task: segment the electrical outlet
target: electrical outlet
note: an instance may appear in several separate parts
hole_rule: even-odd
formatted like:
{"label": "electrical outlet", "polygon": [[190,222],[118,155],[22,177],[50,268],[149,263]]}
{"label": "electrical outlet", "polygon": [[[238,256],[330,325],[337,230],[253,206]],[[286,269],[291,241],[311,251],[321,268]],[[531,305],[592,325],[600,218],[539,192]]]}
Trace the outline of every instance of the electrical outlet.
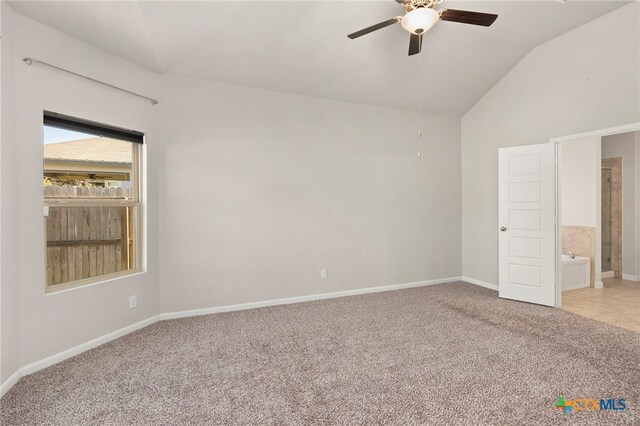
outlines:
{"label": "electrical outlet", "polygon": [[328,277],[328,273],[327,269],[321,269],[320,273],[321,279],[327,279]]}
{"label": "electrical outlet", "polygon": [[137,307],[137,295],[133,295],[129,297],[129,309],[133,309]]}

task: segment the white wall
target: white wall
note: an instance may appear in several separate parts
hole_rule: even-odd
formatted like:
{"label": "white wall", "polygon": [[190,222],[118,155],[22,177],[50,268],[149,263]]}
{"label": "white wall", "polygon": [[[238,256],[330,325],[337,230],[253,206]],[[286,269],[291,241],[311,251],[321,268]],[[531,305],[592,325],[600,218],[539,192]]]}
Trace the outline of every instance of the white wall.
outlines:
{"label": "white wall", "polygon": [[[157,75],[19,15],[9,8],[3,8],[3,18],[14,27],[8,35],[12,41],[14,52],[3,56],[2,193],[3,352],[8,351],[9,360],[3,357],[2,374],[3,382],[17,368],[149,317],[157,312],[157,148],[152,130],[154,108],[147,102],[38,65],[28,66],[21,61],[25,57],[32,57],[150,95],[156,93]],[[49,110],[128,128],[148,132],[147,158],[150,171],[146,193],[148,241],[147,273],[68,291],[45,295],[43,198],[42,193],[42,160],[43,156],[42,119],[43,110]],[[5,299],[7,294],[11,297],[6,304],[15,303],[20,307],[17,317],[19,338],[16,357],[15,313],[5,313]],[[14,92],[5,92],[6,77],[13,66]],[[130,294],[138,294],[138,309],[129,310],[127,301]],[[10,104],[11,121],[6,120]]]}
{"label": "white wall", "polygon": [[559,147],[559,169],[561,213],[561,224],[571,226],[598,227],[597,214],[597,174],[600,173],[598,150],[599,138],[591,138],[582,140],[575,140],[561,143]]}
{"label": "white wall", "polygon": [[640,213],[636,209],[636,200],[640,185],[636,183],[637,176],[636,151],[636,139],[640,132],[631,132],[608,136],[602,138],[602,158],[622,158],[622,227],[622,264],[623,274],[634,276],[640,275],[637,264],[640,253],[636,253],[636,230],[640,223]]}
{"label": "white wall", "polygon": [[550,138],[631,123],[640,121],[640,47],[639,2],[633,2],[542,45],[533,50],[467,113],[462,118],[462,231],[463,275],[497,285],[498,271],[497,151],[500,147],[549,142]]}
{"label": "white wall", "polygon": [[5,183],[13,182],[15,163],[12,156],[16,145],[6,142],[14,138],[9,124],[14,120],[14,111],[7,101],[13,98],[13,29],[13,23],[7,10],[8,6],[5,2],[1,2],[1,41],[2,45],[1,60],[1,69],[2,75],[1,86],[2,106],[1,111],[0,178],[2,184],[0,192],[0,228],[2,232],[0,247],[0,381],[1,384],[19,368],[19,355],[18,351],[19,341],[19,300],[18,271],[15,259],[10,256],[14,249],[12,245],[18,238],[16,205],[13,201],[17,195],[16,188]]}
{"label": "white wall", "polygon": [[[159,135],[163,149],[159,167],[162,192],[160,203],[160,312],[167,312],[458,276],[460,270],[460,119],[287,94],[170,76],[163,77]],[[320,268],[328,268],[328,279],[320,280]],[[419,129],[424,131],[422,139],[416,135]]]}

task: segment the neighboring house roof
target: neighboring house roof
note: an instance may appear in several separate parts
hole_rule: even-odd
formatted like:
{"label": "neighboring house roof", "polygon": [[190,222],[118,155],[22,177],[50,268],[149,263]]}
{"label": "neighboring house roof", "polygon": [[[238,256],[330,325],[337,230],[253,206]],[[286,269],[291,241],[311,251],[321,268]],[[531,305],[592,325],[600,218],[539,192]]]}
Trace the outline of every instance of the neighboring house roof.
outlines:
{"label": "neighboring house roof", "polygon": [[108,138],[93,137],[95,138],[82,139],[57,143],[44,144],[44,156],[45,160],[68,160],[107,163],[132,163],[132,143]]}

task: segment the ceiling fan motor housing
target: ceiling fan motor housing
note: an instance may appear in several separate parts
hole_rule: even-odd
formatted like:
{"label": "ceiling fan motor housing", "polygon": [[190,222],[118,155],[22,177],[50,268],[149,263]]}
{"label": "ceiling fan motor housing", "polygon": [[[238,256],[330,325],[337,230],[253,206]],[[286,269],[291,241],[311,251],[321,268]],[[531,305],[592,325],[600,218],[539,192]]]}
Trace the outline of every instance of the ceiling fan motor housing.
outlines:
{"label": "ceiling fan motor housing", "polygon": [[433,8],[438,4],[442,2],[444,0],[413,0],[409,1],[404,4],[406,12],[407,11],[408,12],[415,9],[422,8]]}

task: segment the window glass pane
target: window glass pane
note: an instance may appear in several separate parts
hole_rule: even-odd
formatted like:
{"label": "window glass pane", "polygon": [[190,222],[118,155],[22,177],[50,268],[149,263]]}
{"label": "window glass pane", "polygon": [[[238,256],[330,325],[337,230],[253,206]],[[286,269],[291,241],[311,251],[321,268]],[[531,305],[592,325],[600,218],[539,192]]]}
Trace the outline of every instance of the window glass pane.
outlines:
{"label": "window glass pane", "polygon": [[44,159],[43,176],[44,194],[45,198],[62,198],[71,199],[75,198],[124,199],[134,199],[132,178],[134,143],[44,126]]}
{"label": "window glass pane", "polygon": [[53,285],[135,269],[137,259],[135,259],[137,241],[135,232],[138,213],[138,207],[119,206],[115,207],[107,206],[57,207],[49,207],[46,219],[46,236],[47,286]]}
{"label": "window glass pane", "polygon": [[[138,269],[140,265],[138,254],[139,207],[136,189],[139,185],[137,171],[139,167],[141,144],[107,137],[101,137],[90,132],[107,134],[108,126],[95,123],[90,126],[73,127],[74,117],[66,117],[66,126],[49,121],[52,125],[44,125],[43,166],[43,190],[46,209],[45,217],[46,239],[46,286],[53,291],[67,287],[56,287],[63,284],[111,276]],[[45,113],[44,121],[52,118]]]}

